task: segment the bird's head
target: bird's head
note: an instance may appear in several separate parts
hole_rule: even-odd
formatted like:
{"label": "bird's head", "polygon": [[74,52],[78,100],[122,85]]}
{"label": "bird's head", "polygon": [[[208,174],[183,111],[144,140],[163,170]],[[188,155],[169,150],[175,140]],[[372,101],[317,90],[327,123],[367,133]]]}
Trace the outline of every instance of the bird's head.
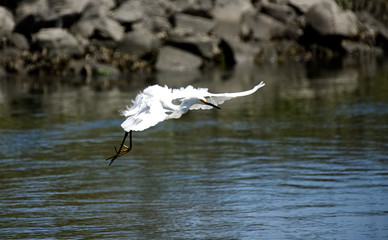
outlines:
{"label": "bird's head", "polygon": [[205,98],[200,98],[200,102],[206,105],[208,105],[212,107],[217,109],[221,109],[221,108],[211,103],[207,102]]}
{"label": "bird's head", "polygon": [[[221,108],[212,103],[208,102],[205,98],[206,97],[198,96],[187,96],[182,100],[180,105],[179,106],[181,111],[186,112],[189,110],[206,109],[210,109],[210,107],[212,108],[221,109]],[[204,106],[207,105],[206,107]]]}

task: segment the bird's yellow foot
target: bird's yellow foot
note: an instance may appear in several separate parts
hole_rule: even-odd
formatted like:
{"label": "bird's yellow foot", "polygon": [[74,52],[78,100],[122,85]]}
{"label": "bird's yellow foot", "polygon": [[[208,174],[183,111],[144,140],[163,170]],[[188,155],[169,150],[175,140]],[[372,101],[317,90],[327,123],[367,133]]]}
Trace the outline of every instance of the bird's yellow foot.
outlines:
{"label": "bird's yellow foot", "polygon": [[111,160],[111,162],[109,163],[109,167],[113,162],[113,161],[119,157],[123,156],[124,155],[130,151],[131,151],[132,148],[125,145],[123,145],[123,147],[119,153],[116,148],[117,147],[114,147],[116,154],[106,159],[107,160]]}

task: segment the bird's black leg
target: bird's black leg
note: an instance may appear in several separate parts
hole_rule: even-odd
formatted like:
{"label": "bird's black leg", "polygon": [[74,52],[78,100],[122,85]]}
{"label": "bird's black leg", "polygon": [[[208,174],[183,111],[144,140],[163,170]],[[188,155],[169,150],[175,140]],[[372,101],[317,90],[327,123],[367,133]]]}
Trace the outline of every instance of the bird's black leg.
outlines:
{"label": "bird's black leg", "polygon": [[128,132],[125,132],[124,137],[120,146],[119,151],[118,149],[117,154],[119,154],[120,153],[123,146],[128,135]]}
{"label": "bird's black leg", "polygon": [[[122,153],[121,150],[124,145],[126,139],[128,135],[128,132],[125,132],[124,137],[120,146],[119,150],[117,152],[116,146],[115,148],[116,154],[106,159],[107,160],[111,160],[111,163],[110,161],[109,166],[113,163],[115,159],[124,154],[128,152],[129,152],[130,148],[125,151],[125,153]],[[130,131],[130,146],[132,144],[131,141],[132,136],[131,135],[132,135],[132,131]]]}
{"label": "bird's black leg", "polygon": [[133,148],[132,147],[132,130],[130,130],[129,133],[129,149]]}

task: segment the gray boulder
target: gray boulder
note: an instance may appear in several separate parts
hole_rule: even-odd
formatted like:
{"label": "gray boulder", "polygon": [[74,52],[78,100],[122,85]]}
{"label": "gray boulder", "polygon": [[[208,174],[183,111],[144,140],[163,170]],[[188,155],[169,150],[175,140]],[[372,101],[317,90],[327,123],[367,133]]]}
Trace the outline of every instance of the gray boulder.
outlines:
{"label": "gray boulder", "polygon": [[56,0],[54,1],[49,1],[49,7],[52,9],[61,16],[67,15],[78,14],[82,13],[85,9],[88,3],[96,0]]}
{"label": "gray boulder", "polygon": [[211,15],[209,14],[213,7],[213,0],[181,0],[179,1],[171,1],[169,7],[170,8],[172,12],[181,12],[188,13],[192,15],[209,17]]}
{"label": "gray boulder", "polygon": [[82,19],[74,25],[71,29],[72,32],[85,38],[90,38],[105,39],[117,41],[121,41],[124,36],[124,28],[116,21],[108,17],[91,17],[86,19]]}
{"label": "gray boulder", "polygon": [[211,12],[211,16],[218,21],[235,22],[239,22],[242,15],[245,11],[254,9],[253,8],[253,4],[252,6],[251,0],[216,0],[213,8]]}
{"label": "gray boulder", "polygon": [[[95,15],[98,10],[106,15],[108,14],[106,5],[110,5],[111,9],[114,5],[114,0],[37,0],[30,0],[26,1],[20,1],[15,10],[16,26],[14,31],[21,33],[29,38],[31,34],[37,32],[43,28],[51,28],[56,27],[69,28],[74,22],[78,20],[81,14],[82,14],[85,19],[85,15]],[[108,4],[109,1],[112,4]]]}
{"label": "gray boulder", "polygon": [[283,4],[277,4],[269,2],[266,2],[262,4],[261,8],[261,12],[265,13],[270,16],[284,23],[289,23],[293,22],[296,18],[297,17],[296,13],[293,8],[287,5]]}
{"label": "gray boulder", "polygon": [[167,17],[159,16],[155,16],[149,17],[147,16],[140,21],[133,24],[131,26],[133,30],[140,29],[146,29],[152,32],[159,34],[162,36],[166,34],[172,27]]}
{"label": "gray boulder", "polygon": [[160,42],[158,38],[151,32],[145,29],[140,29],[126,33],[121,41],[117,44],[117,48],[122,51],[130,53],[139,57],[143,56],[149,53],[157,50],[160,45]]}
{"label": "gray boulder", "polygon": [[29,43],[25,36],[21,34],[17,33],[13,33],[9,36],[8,41],[8,45],[12,47],[16,47],[18,49],[23,50],[27,50],[30,48]]}
{"label": "gray boulder", "polygon": [[302,13],[304,14],[305,13],[310,9],[310,7],[317,3],[323,1],[321,0],[288,0],[288,4],[293,7],[297,9]]}
{"label": "gray boulder", "polygon": [[112,12],[112,18],[124,24],[131,24],[135,22],[141,21],[144,18],[145,14],[143,10],[142,2],[140,1],[127,1],[122,4],[116,9]]}
{"label": "gray boulder", "polygon": [[152,17],[155,16],[166,16],[167,12],[166,13],[166,8],[168,4],[169,0],[157,0],[159,1],[151,0],[127,0],[119,6],[117,10],[121,9],[121,8],[131,12],[127,12],[128,15],[131,14],[141,13],[144,16]]}
{"label": "gray boulder", "polygon": [[15,26],[15,22],[12,13],[5,8],[0,6],[0,37],[3,36],[9,35],[13,30]]}
{"label": "gray boulder", "polygon": [[14,31],[22,34],[29,38],[31,34],[38,32],[40,29],[45,28],[54,28],[58,27],[58,28],[62,27],[62,21],[58,14],[52,11],[48,11],[46,12],[38,13],[29,15],[17,22],[17,24],[15,27]]}
{"label": "gray boulder", "polygon": [[297,39],[302,33],[300,29],[287,27],[287,25],[267,15],[262,13],[258,13],[254,11],[248,11],[250,12],[245,12],[242,18],[240,26],[240,34],[243,39],[247,39],[251,38],[258,41],[266,41],[280,38]]}
{"label": "gray boulder", "polygon": [[82,17],[83,19],[92,18],[104,17],[109,15],[110,14],[110,10],[114,8],[116,4],[114,0],[90,0],[82,12]]}
{"label": "gray boulder", "polygon": [[383,24],[380,22],[370,14],[366,12],[359,12],[358,11],[357,16],[362,25],[360,35],[362,39],[362,40],[370,45],[376,45],[381,47],[386,51],[388,52],[388,27]]}
{"label": "gray boulder", "polygon": [[107,39],[110,40],[119,41],[123,38],[124,32],[124,28],[115,20],[109,17],[110,10],[115,6],[115,0],[95,0],[89,2],[85,8],[79,21],[71,27],[71,31],[80,36],[87,38]]}
{"label": "gray boulder", "polygon": [[167,10],[168,0],[161,0],[157,1],[153,0],[131,0],[123,3],[116,9],[112,13],[112,18],[118,21],[129,29],[141,28],[145,28],[150,31],[155,32],[164,32],[170,29],[171,27],[167,18]]}
{"label": "gray boulder", "polygon": [[235,38],[230,37],[222,40],[231,49],[230,54],[229,56],[224,56],[230,58],[225,60],[232,62],[231,66],[232,65],[236,63],[239,64],[247,63],[251,63],[254,62],[255,58],[259,52],[260,52],[261,48],[257,46],[257,44],[249,42],[243,42]]}
{"label": "gray boulder", "polygon": [[47,28],[62,27],[62,20],[58,14],[50,7],[48,0],[33,0],[29,1],[23,1],[16,7],[15,13],[16,25],[14,31],[22,34],[29,38],[30,38],[31,34],[38,32],[41,28]]}
{"label": "gray boulder", "polygon": [[176,27],[185,29],[191,31],[196,32],[207,33],[211,32],[214,28],[216,24],[214,20],[207,18],[190,15],[188,14],[178,13],[176,14],[175,15],[175,25]]}
{"label": "gray boulder", "polygon": [[158,71],[175,71],[180,72],[197,70],[202,64],[202,59],[199,57],[191,53],[174,47],[169,46],[165,46],[160,49],[156,64],[155,66]]}
{"label": "gray boulder", "polygon": [[306,14],[306,23],[310,26],[322,36],[333,35],[341,36],[346,37],[350,37],[355,36],[358,32],[357,17],[353,12],[349,11],[345,11],[338,6],[333,0],[321,0],[310,7]]}
{"label": "gray boulder", "polygon": [[198,32],[188,32],[187,29],[180,28],[176,28],[170,32],[167,42],[172,45],[176,46],[182,49],[184,49],[193,53],[209,59],[213,59],[216,55],[220,53],[220,50],[218,46],[220,41],[218,37],[205,34]]}
{"label": "gray boulder", "polygon": [[67,31],[63,29],[59,28],[49,28],[47,29],[42,29],[37,33],[32,36],[33,43],[35,47],[41,50],[46,49],[54,56],[63,55],[79,55],[83,53],[83,49],[79,45],[79,44],[73,35]]}
{"label": "gray boulder", "polygon": [[32,0],[28,1],[21,1],[21,2],[17,7],[15,11],[15,17],[17,22],[18,22],[23,19],[30,15],[43,15],[46,13],[50,12],[50,8],[49,5],[48,0]]}

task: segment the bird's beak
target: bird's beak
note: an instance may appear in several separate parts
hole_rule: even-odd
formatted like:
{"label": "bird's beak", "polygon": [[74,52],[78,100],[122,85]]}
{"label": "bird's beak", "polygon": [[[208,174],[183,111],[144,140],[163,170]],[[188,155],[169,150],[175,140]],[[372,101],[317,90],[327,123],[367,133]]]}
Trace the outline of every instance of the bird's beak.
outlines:
{"label": "bird's beak", "polygon": [[205,104],[217,109],[221,109],[221,108],[213,104],[208,102],[205,100],[201,99],[200,101]]}

